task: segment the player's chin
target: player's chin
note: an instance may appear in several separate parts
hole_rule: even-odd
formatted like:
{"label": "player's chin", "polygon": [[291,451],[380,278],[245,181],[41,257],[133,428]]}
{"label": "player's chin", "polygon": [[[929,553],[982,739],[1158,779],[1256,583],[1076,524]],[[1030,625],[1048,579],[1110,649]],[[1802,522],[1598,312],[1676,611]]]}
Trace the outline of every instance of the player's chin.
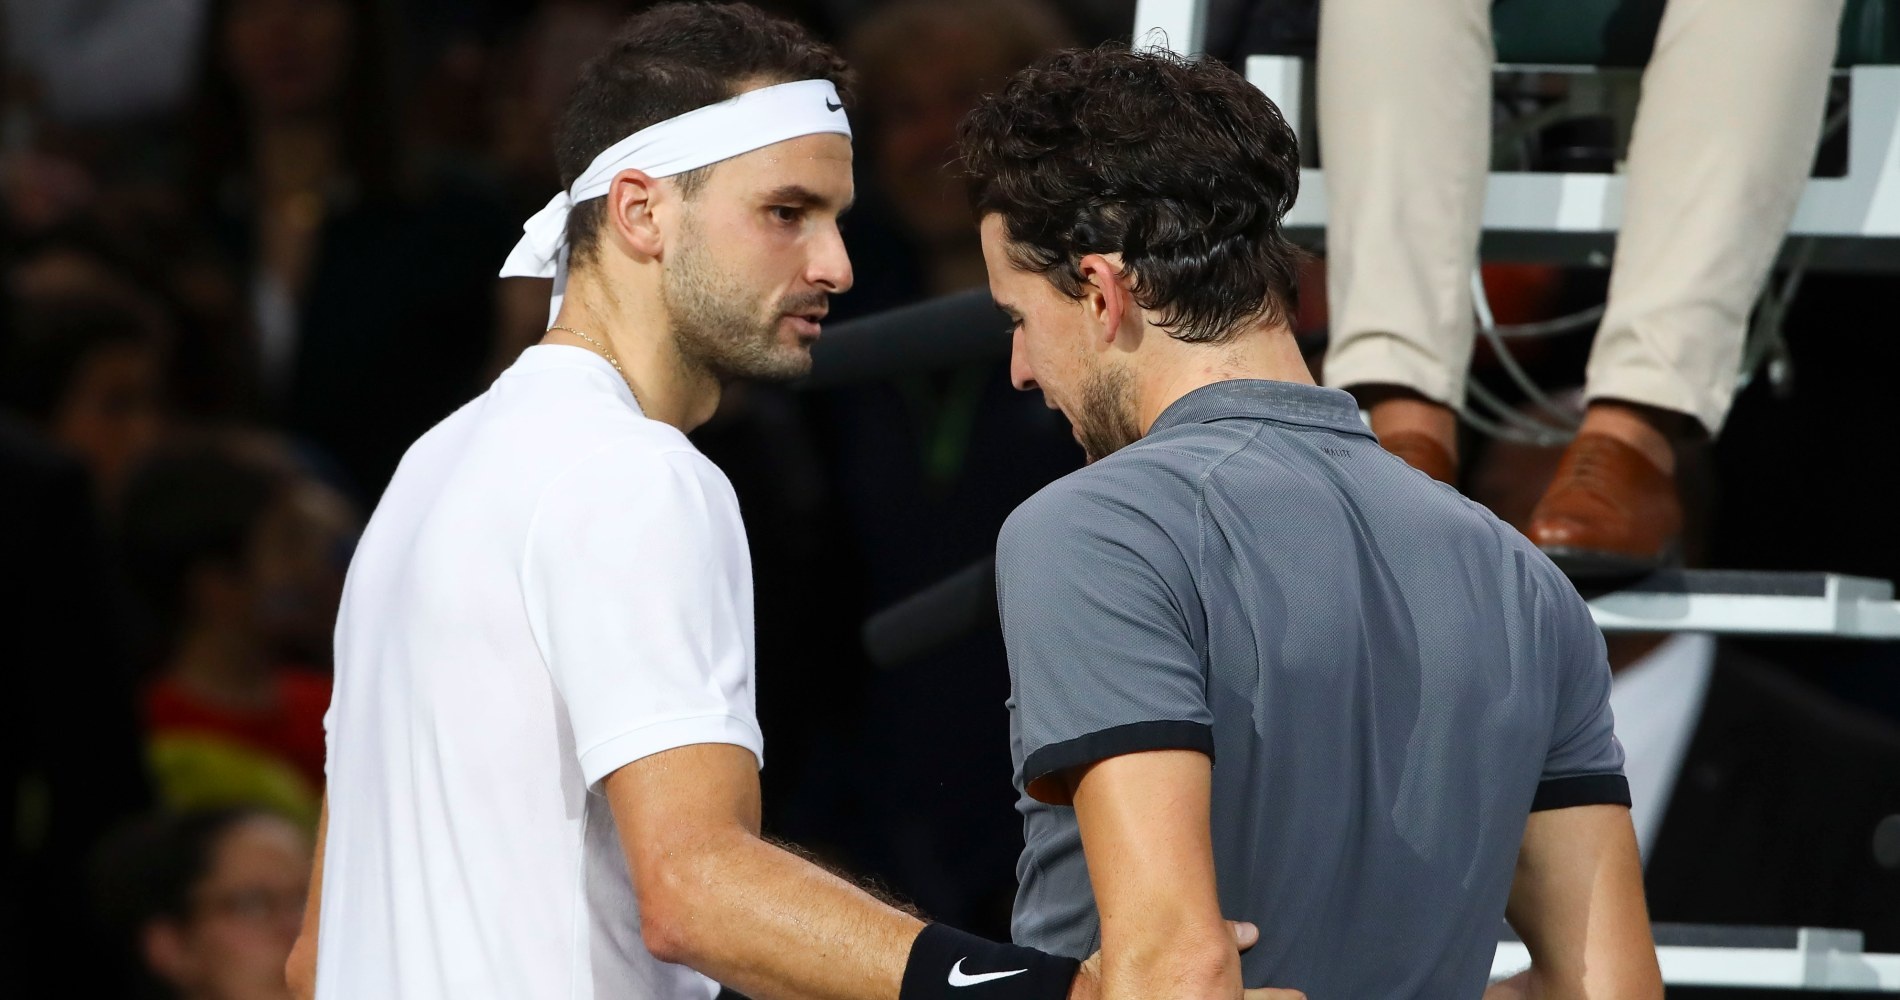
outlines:
{"label": "player's chin", "polygon": [[799,379],[809,374],[813,365],[810,345],[781,339],[774,344],[771,350],[760,357],[754,358],[743,375],[751,380],[767,382],[781,382]]}
{"label": "player's chin", "polygon": [[785,317],[780,323],[776,339],[777,353],[788,358],[800,358],[808,368],[813,350],[820,338],[819,324],[794,317]]}
{"label": "player's chin", "polygon": [[813,364],[810,348],[801,346],[783,354],[780,378],[788,380],[802,378],[810,374]]}

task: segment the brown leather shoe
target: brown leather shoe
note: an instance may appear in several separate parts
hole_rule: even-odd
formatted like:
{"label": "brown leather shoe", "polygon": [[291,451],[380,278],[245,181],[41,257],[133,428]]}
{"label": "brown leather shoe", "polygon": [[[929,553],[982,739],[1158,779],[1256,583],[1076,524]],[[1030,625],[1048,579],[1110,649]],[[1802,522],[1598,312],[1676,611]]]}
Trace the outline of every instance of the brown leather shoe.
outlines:
{"label": "brown leather shoe", "polygon": [[1389,452],[1399,457],[1409,465],[1438,481],[1456,486],[1458,473],[1458,462],[1451,452],[1428,434],[1417,432],[1401,431],[1392,433],[1380,438],[1381,445]]}
{"label": "brown leather shoe", "polygon": [[1569,575],[1584,578],[1633,575],[1653,570],[1678,559],[1682,519],[1680,499],[1674,479],[1636,449],[1604,434],[1583,434],[1568,446],[1550,487],[1532,513],[1526,535]]}

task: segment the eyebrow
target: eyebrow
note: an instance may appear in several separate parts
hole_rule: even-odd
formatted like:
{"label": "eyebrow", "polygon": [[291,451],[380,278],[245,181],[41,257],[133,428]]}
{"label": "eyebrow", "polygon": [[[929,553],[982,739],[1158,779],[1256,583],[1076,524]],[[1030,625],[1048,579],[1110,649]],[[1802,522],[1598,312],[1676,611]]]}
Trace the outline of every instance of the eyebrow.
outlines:
{"label": "eyebrow", "polygon": [[995,308],[1002,312],[1011,319],[1017,318],[1020,315],[1013,305],[1004,301],[992,298],[992,302]]}
{"label": "eyebrow", "polygon": [[[833,201],[827,197],[801,185],[789,184],[774,189],[765,195],[765,200],[773,204],[783,204],[803,208],[825,210],[833,208]],[[848,212],[855,206],[855,196],[837,210],[840,217]]]}

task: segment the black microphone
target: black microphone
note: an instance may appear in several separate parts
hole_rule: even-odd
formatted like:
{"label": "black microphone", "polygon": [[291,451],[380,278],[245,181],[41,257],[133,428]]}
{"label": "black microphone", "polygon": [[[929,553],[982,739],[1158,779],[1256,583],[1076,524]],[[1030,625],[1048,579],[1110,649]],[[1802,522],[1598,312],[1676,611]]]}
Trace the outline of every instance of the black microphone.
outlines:
{"label": "black microphone", "polygon": [[997,627],[999,623],[995,582],[995,558],[992,554],[869,617],[862,628],[863,645],[875,665],[887,669],[901,666],[980,629]]}
{"label": "black microphone", "polygon": [[840,323],[824,332],[812,349],[812,372],[792,385],[800,389],[822,389],[881,380],[895,375],[946,368],[970,362],[1009,356],[1010,342],[1007,322],[996,309],[986,288],[976,288]]}

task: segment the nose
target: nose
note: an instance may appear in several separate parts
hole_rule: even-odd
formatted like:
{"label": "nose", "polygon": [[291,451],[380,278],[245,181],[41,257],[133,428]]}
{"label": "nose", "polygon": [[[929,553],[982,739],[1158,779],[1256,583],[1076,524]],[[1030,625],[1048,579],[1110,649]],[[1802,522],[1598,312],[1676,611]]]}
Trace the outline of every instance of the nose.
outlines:
{"label": "nose", "polygon": [[303,890],[299,889],[281,896],[275,901],[270,925],[273,933],[289,945],[294,945],[303,927],[306,910],[306,896]]}
{"label": "nose", "polygon": [[840,294],[849,290],[854,282],[853,269],[840,231],[834,219],[815,243],[807,277],[810,283],[832,294]]}
{"label": "nose", "polygon": [[280,913],[276,916],[274,931],[281,940],[293,946],[300,935],[304,922],[305,913],[301,907],[295,910]]}
{"label": "nose", "polygon": [[1013,334],[1010,367],[1011,382],[1016,389],[1023,391],[1035,390],[1038,386],[1029,362],[1022,329],[1018,327]]}

